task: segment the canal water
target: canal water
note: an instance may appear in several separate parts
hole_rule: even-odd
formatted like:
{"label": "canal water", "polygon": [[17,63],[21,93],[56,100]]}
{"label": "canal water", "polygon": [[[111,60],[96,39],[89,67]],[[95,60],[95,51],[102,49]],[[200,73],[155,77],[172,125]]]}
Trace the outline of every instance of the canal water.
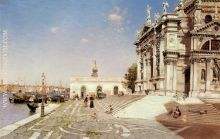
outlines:
{"label": "canal water", "polygon": [[29,112],[29,110],[26,104],[18,104],[10,103],[9,101],[9,97],[13,95],[9,93],[4,93],[0,92],[0,128],[4,127],[5,126],[16,122],[25,118],[26,118],[31,115]]}

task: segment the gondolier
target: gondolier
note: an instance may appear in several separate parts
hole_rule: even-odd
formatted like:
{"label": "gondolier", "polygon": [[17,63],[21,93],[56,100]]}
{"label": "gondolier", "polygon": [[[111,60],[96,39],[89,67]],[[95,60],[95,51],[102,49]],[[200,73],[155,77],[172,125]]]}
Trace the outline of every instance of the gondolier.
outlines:
{"label": "gondolier", "polygon": [[37,108],[38,108],[38,103],[35,103],[34,101],[35,97],[33,94],[29,99],[28,103],[27,104],[28,108],[29,108],[31,113],[35,113]]}

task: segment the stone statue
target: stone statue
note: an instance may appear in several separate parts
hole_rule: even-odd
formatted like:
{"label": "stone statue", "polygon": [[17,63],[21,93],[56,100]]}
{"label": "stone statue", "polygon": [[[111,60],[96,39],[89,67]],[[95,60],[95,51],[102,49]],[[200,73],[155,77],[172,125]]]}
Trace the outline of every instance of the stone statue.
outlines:
{"label": "stone statue", "polygon": [[218,80],[220,75],[219,76],[220,72],[218,67],[215,63],[215,65],[212,70],[213,70],[213,80]]}
{"label": "stone statue", "polygon": [[153,24],[154,30],[154,34],[156,34],[156,27],[160,17],[160,15],[157,11],[157,14],[156,12],[154,16],[155,20],[155,23]]}
{"label": "stone statue", "polygon": [[201,80],[205,81],[206,79],[206,73],[205,69],[202,69],[201,74]]}
{"label": "stone statue", "polygon": [[146,9],[147,13],[147,24],[150,25],[151,23],[151,8],[148,4],[147,7],[147,11]]}
{"label": "stone statue", "polygon": [[163,7],[163,11],[165,15],[167,12],[167,8],[168,10],[169,5],[167,1],[165,1],[165,3],[164,1],[162,5]]}
{"label": "stone statue", "polygon": [[158,12],[157,13],[156,12],[154,16],[155,20],[155,23],[157,23],[159,19],[160,15]]}
{"label": "stone statue", "polygon": [[139,39],[141,35],[141,31],[139,30],[137,30],[136,33],[136,38],[138,38]]}
{"label": "stone statue", "polygon": [[181,5],[183,5],[183,0],[180,0],[179,5],[183,6]]}

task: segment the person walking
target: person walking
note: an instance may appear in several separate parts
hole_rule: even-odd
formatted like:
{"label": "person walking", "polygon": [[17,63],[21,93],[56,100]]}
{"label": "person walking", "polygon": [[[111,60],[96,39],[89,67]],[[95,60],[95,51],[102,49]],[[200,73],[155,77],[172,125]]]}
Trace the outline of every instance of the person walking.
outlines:
{"label": "person walking", "polygon": [[88,96],[86,96],[84,100],[85,107],[89,106],[87,105],[88,103]]}
{"label": "person walking", "polygon": [[75,100],[79,100],[79,98],[78,94],[76,94],[75,99]]}
{"label": "person walking", "polygon": [[90,96],[89,100],[90,98],[90,108],[94,108],[94,97],[92,96]]}

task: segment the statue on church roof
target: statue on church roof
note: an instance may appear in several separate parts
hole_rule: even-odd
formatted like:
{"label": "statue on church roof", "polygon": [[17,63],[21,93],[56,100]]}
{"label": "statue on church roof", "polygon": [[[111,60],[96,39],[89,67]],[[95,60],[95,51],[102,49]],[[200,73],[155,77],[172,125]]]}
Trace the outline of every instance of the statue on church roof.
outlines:
{"label": "statue on church roof", "polygon": [[147,13],[147,16],[146,21],[147,25],[151,25],[151,8],[148,4],[146,10]]}
{"label": "statue on church roof", "polygon": [[166,14],[167,12],[168,7],[169,9],[169,4],[166,0],[165,3],[164,1],[162,5],[163,7],[163,13]]}
{"label": "statue on church roof", "polygon": [[158,12],[157,11],[154,15],[155,20],[154,18],[155,22],[154,24],[156,25],[158,22],[160,17],[160,13]]}
{"label": "statue on church roof", "polygon": [[136,37],[138,40],[141,36],[141,32],[142,31],[138,30],[136,32]]}
{"label": "statue on church roof", "polygon": [[179,4],[182,6],[183,2],[183,0],[180,0]]}
{"label": "statue on church roof", "polygon": [[98,70],[96,62],[96,61],[95,59],[94,64],[92,68],[92,72],[91,76],[94,77],[98,77]]}

